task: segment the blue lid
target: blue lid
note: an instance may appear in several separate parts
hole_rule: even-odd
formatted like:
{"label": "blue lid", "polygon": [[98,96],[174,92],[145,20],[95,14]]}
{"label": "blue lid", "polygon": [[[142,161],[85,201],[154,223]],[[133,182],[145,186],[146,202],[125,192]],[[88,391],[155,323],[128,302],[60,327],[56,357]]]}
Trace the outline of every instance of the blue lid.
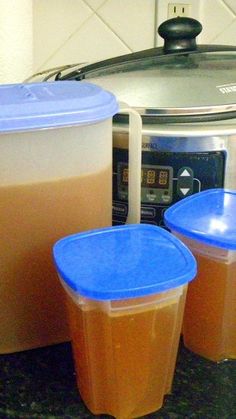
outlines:
{"label": "blue lid", "polygon": [[210,245],[227,249],[236,250],[236,191],[231,191],[217,188],[208,190],[198,193],[183,199],[166,210],[164,214],[165,224],[171,229],[190,238],[195,239]]}
{"label": "blue lid", "polygon": [[54,245],[53,252],[58,273],[68,286],[83,296],[99,300],[112,300],[143,296],[168,290],[189,282],[196,274],[196,263],[191,251],[170,233],[161,228],[152,225],[136,224],[99,229],[73,235],[63,238]]}
{"label": "blue lid", "polygon": [[77,125],[85,125],[106,119],[112,117],[118,110],[118,105],[114,95],[93,84],[85,82],[68,81],[53,82],[49,82],[25,84],[13,84],[0,86],[0,96],[1,100],[0,113],[0,132],[14,132],[30,130],[35,130],[43,128],[48,128]]}

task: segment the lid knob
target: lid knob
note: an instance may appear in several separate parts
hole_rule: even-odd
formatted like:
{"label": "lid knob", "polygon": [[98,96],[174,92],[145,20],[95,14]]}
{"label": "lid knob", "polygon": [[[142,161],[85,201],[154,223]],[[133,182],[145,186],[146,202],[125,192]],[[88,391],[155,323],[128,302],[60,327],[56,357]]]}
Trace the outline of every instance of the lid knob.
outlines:
{"label": "lid knob", "polygon": [[202,26],[200,22],[194,19],[186,17],[179,17],[171,19],[164,22],[159,26],[158,31],[159,35],[164,39],[164,52],[169,53],[189,51],[193,51],[197,49],[196,40],[195,38],[199,35],[202,30]]}

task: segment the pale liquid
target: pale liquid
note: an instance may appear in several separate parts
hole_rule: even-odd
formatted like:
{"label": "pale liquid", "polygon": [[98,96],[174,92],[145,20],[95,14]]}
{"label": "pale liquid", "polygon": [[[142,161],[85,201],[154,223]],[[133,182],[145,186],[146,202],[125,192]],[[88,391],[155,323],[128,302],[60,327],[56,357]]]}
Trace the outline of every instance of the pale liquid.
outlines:
{"label": "pale liquid", "polygon": [[198,276],[189,284],[185,308],[183,332],[185,345],[190,349],[198,354],[214,361],[219,361],[228,358],[236,358],[236,263],[227,264],[220,261],[212,260],[203,256],[195,254],[198,264]]}
{"label": "pale liquid", "polygon": [[164,395],[169,389],[173,376],[175,360],[178,346],[181,324],[178,317],[180,309],[179,299],[172,300],[165,304],[151,305],[149,309],[144,309],[140,311],[127,310],[107,313],[98,309],[90,310],[81,310],[69,297],[68,302],[73,350],[77,376],[78,387],[81,395],[88,408],[95,414],[107,413],[121,419],[128,418],[133,418],[145,415],[158,409],[162,406]]}
{"label": "pale liquid", "polygon": [[66,318],[66,313],[63,290],[58,279],[52,256],[52,246],[60,237],[80,231],[111,225],[112,207],[111,166],[104,171],[65,180],[61,179],[48,182],[4,187],[0,187],[0,261],[0,353],[12,352],[64,341],[69,339],[69,330]]}

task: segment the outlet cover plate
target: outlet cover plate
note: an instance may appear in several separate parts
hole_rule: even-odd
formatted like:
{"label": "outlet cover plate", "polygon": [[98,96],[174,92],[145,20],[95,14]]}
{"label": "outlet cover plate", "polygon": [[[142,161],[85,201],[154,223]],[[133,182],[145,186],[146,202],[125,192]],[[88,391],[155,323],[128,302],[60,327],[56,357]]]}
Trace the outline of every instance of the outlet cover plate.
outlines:
{"label": "outlet cover plate", "polygon": [[[156,0],[156,4],[155,11],[156,9],[155,23],[156,21],[155,28],[155,46],[162,46],[163,44],[163,39],[158,35],[157,30],[159,26],[161,23],[169,18],[168,16],[169,4],[182,5],[187,5],[188,7],[189,12],[190,16],[191,17],[195,19],[200,20],[201,12],[201,0],[181,0],[177,2],[173,0]],[[200,39],[199,36],[198,39]]]}
{"label": "outlet cover plate", "polygon": [[191,16],[191,4],[179,3],[170,2],[168,5],[168,19],[170,19],[179,16],[184,16],[188,17]]}

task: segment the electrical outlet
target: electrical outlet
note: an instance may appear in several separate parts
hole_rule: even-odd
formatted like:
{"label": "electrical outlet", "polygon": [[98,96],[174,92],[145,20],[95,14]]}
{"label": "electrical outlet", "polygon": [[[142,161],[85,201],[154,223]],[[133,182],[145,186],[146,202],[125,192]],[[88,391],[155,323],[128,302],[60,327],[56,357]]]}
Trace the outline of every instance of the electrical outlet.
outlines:
{"label": "electrical outlet", "polygon": [[169,19],[181,16],[187,17],[191,17],[191,4],[177,3],[169,3],[168,6],[167,16],[168,18]]}
{"label": "electrical outlet", "polygon": [[163,39],[158,35],[157,30],[161,23],[166,20],[174,17],[181,16],[191,17],[195,19],[200,20],[201,10],[201,6],[202,0],[180,0],[180,2],[174,2],[171,0],[156,0],[155,21],[155,46],[163,46]]}

